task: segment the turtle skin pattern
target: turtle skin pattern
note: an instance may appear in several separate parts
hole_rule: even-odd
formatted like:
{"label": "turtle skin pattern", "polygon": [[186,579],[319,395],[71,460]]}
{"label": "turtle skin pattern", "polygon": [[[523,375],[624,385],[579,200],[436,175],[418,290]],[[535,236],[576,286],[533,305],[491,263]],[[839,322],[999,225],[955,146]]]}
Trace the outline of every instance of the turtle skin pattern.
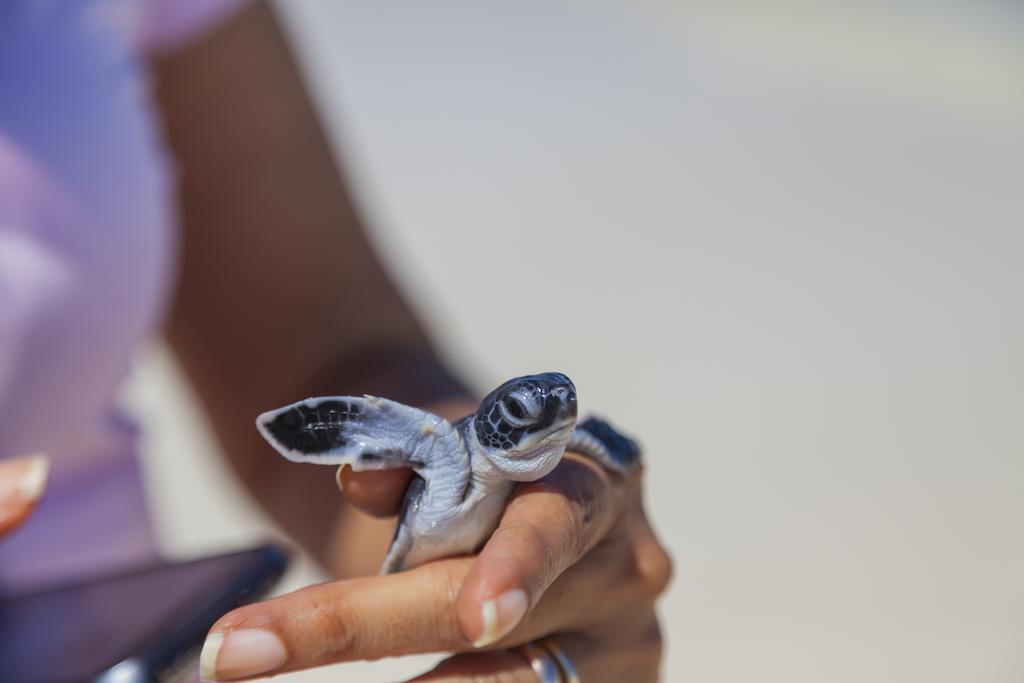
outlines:
{"label": "turtle skin pattern", "polygon": [[326,452],[346,445],[343,427],[345,423],[358,418],[360,414],[359,407],[353,403],[341,400],[326,400],[313,407],[298,404],[292,410],[282,413],[278,419],[268,423],[267,427],[276,439],[286,448],[313,454]]}
{"label": "turtle skin pattern", "polygon": [[482,444],[491,448],[505,450],[513,449],[526,430],[522,428],[517,428],[510,424],[502,418],[498,405],[495,403],[484,420],[478,415],[475,419],[475,426],[477,437]]}

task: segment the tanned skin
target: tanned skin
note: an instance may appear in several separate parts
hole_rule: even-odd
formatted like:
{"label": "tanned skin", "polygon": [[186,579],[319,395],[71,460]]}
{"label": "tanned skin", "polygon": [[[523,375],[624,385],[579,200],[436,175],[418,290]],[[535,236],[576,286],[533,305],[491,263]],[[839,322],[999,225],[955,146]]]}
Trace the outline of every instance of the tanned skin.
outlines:
{"label": "tanned skin", "polygon": [[[224,450],[241,480],[291,536],[328,565],[333,536],[344,512],[335,482],[314,469],[293,467],[273,456],[254,428],[254,416],[271,407],[310,395],[371,392],[421,404],[459,396],[462,390],[437,359],[420,324],[396,291],[368,243],[362,223],[277,22],[267,5],[256,5],[206,39],[155,63],[156,93],[164,118],[166,139],[177,163],[179,212],[183,233],[178,287],[166,334],[208,413]],[[406,481],[407,473],[386,473],[384,481]],[[382,537],[389,531],[378,523]]]}

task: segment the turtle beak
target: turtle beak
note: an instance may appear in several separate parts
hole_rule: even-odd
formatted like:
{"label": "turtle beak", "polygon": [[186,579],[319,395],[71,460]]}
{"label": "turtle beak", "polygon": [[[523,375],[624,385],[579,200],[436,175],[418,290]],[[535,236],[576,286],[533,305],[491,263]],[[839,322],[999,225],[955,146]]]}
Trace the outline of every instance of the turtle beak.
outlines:
{"label": "turtle beak", "polygon": [[575,419],[577,415],[577,398],[575,388],[571,383],[560,385],[551,390],[551,394],[559,401],[559,405],[557,415],[559,419]]}

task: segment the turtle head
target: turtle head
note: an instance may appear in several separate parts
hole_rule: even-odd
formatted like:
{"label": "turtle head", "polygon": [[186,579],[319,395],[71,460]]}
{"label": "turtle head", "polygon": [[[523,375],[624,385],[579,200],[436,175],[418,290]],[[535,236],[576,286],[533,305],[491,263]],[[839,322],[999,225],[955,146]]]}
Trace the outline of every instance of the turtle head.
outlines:
{"label": "turtle head", "polygon": [[481,447],[491,462],[512,480],[531,481],[544,476],[556,466],[564,452],[567,441],[576,423],[577,411],[576,390],[571,380],[562,373],[544,373],[514,378],[504,383],[484,398],[474,416],[475,433]]}

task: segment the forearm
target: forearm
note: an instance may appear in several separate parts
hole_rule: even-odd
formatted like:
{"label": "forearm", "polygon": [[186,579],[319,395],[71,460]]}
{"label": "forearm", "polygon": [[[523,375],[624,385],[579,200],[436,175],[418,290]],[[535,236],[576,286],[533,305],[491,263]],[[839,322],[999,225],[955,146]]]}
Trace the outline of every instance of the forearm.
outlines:
{"label": "forearm", "polygon": [[254,3],[210,36],[154,64],[157,100],[164,116],[165,136],[178,164],[178,195],[183,236],[177,293],[166,333],[208,414],[229,461],[252,494],[296,540],[322,559],[337,522],[340,497],[332,478],[319,468],[294,466],[277,456],[258,435],[253,422],[258,413],[307,396],[375,393],[420,406],[465,392],[437,358],[423,329],[373,253],[357,211],[273,13],[264,3]]}

